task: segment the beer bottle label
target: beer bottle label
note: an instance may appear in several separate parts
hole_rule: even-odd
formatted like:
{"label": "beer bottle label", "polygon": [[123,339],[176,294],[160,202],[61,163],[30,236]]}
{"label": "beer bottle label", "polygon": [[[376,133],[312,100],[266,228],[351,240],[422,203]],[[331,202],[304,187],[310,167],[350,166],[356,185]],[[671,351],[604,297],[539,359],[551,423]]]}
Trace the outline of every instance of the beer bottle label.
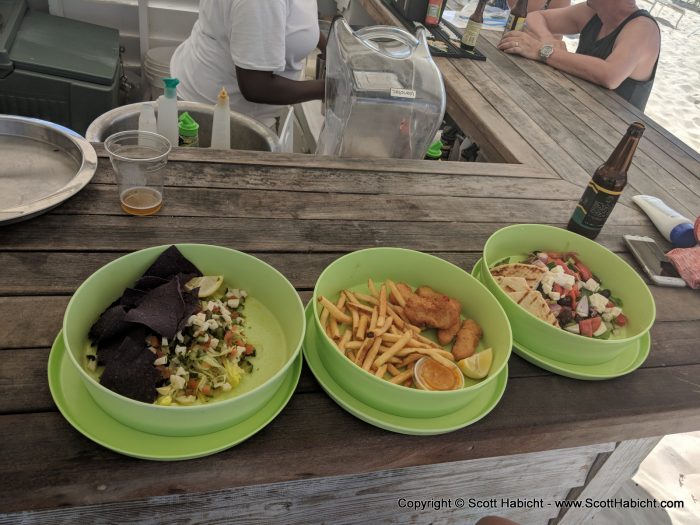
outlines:
{"label": "beer bottle label", "polygon": [[466,28],[462,39],[462,43],[466,46],[472,49],[476,47],[477,40],[484,24],[470,20]]}
{"label": "beer bottle label", "polygon": [[525,21],[525,17],[520,17],[511,13],[506,24],[505,29],[503,35],[513,30],[522,31],[524,26]]}
{"label": "beer bottle label", "polygon": [[572,216],[572,220],[579,225],[589,229],[601,229],[612,211],[622,191],[614,191],[606,189],[592,181],[590,181]]}

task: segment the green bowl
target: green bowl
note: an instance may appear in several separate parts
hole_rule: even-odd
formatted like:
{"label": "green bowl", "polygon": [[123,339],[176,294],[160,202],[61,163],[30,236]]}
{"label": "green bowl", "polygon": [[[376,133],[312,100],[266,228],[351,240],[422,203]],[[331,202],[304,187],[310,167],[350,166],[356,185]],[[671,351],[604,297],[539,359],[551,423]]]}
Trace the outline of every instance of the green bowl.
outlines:
{"label": "green bowl", "polygon": [[[655,303],[647,286],[634,269],[612,252],[593,241],[564,229],[544,225],[525,224],[506,227],[495,232],[487,241],[484,247],[481,272],[481,278],[506,311],[512,327],[514,340],[540,355],[565,363],[580,365],[596,365],[615,359],[618,355],[649,331],[655,321]],[[543,251],[576,252],[580,258],[611,292],[623,302],[622,310],[630,323],[622,333],[607,340],[594,339],[571,333],[548,324],[515,303],[506,293],[501,290],[488,269],[504,257],[524,255],[536,250]]]}
{"label": "green bowl", "polygon": [[[332,378],[350,395],[373,408],[396,416],[425,418],[446,415],[466,406],[479,394],[482,388],[494,380],[507,364],[512,348],[511,330],[504,310],[484,286],[480,282],[458,267],[439,258],[420,252],[397,248],[372,248],[351,253],[334,261],[321,274],[314,289],[313,308],[321,361]],[[366,293],[368,277],[379,283],[388,279],[409,284],[413,287],[427,285],[458,300],[462,305],[462,315],[475,320],[482,327],[484,334],[480,347],[493,349],[493,363],[489,374],[485,379],[478,381],[465,378],[465,388],[453,391],[425,391],[393,384],[377,377],[356,365],[343,355],[324,331],[319,319],[321,308],[316,300],[321,294],[333,301],[337,300],[340,291],[348,288]]]}
{"label": "green bowl", "polygon": [[288,370],[298,356],[305,332],[305,319],[303,306],[295,289],[282,274],[266,263],[252,256],[225,247],[193,244],[176,245],[180,251],[206,275],[223,275],[227,284],[248,291],[247,316],[251,324],[249,336],[255,333],[255,342],[261,349],[256,371],[243,379],[233,396],[206,404],[187,406],[162,406],[144,403],[124,397],[102,386],[82,365],[90,328],[104,310],[137,280],[167,246],[154,247],[132,253],[115,260],[96,271],[76,291],[69,303],[63,321],[64,341],[72,364],[77,370],[89,393],[100,407],[118,421],[140,431],[167,436],[188,436],[206,434],[226,428],[245,420],[266,405],[278,390]]}

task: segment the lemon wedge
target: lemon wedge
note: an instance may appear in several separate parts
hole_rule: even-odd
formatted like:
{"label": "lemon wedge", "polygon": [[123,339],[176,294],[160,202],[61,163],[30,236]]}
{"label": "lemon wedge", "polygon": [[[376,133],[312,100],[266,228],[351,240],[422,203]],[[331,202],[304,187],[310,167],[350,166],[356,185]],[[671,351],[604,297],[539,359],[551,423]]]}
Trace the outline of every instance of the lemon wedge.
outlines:
{"label": "lemon wedge", "polygon": [[203,298],[213,295],[221,286],[224,280],[223,276],[204,276],[200,277],[196,277],[192,279],[185,284],[185,289],[189,291],[195,288],[199,288],[198,297]]}
{"label": "lemon wedge", "polygon": [[476,379],[482,379],[487,376],[492,364],[493,358],[492,348],[488,348],[467,358],[460,360],[457,364],[464,375],[469,378]]}

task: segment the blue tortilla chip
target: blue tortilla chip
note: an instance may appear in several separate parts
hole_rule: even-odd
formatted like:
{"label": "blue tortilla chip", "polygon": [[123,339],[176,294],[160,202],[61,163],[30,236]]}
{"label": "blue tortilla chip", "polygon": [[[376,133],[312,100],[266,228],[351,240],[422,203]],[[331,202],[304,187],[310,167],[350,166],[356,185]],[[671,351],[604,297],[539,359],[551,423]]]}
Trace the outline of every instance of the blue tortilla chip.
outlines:
{"label": "blue tortilla chip", "polygon": [[143,276],[137,280],[133,287],[135,289],[146,292],[156,288],[166,283],[170,280],[159,277],[153,276]]}
{"label": "blue tortilla chip", "polygon": [[113,359],[118,359],[120,347],[126,338],[129,338],[136,341],[144,341],[149,333],[148,329],[144,326],[139,324],[130,323],[128,330],[110,339],[101,341],[97,346],[97,365],[108,365]]}
{"label": "blue tortilla chip", "polygon": [[160,378],[160,374],[153,364],[156,357],[147,347],[143,333],[138,330],[123,339],[115,354],[107,364],[100,378],[100,383],[107,388],[126,397],[139,401],[153,403],[157,397],[156,385]]}
{"label": "blue tortilla chip", "polygon": [[132,288],[127,288],[124,292],[119,302],[125,309],[127,311],[139,305],[147,293],[144,291]]}
{"label": "blue tortilla chip", "polygon": [[91,328],[88,337],[93,341],[99,345],[100,342],[113,338],[122,334],[130,328],[130,324],[126,319],[126,311],[123,305],[117,305],[109,308],[103,312],[95,324]]}
{"label": "blue tortilla chip", "polygon": [[198,276],[202,275],[198,268],[182,255],[182,254],[175,246],[171,246],[159,255],[159,256],[149,268],[144,272],[144,276],[153,276],[168,279],[180,273],[191,274]]}
{"label": "blue tortilla chip", "polygon": [[148,292],[137,307],[127,312],[125,317],[126,321],[143,324],[161,336],[171,339],[175,336],[185,311],[185,305],[178,280],[173,278],[171,281]]}

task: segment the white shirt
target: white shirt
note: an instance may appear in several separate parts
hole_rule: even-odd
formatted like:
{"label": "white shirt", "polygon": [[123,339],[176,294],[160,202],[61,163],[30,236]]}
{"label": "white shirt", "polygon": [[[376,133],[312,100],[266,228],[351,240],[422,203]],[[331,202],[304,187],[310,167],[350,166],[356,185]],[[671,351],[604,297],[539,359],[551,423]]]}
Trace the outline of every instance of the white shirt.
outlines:
{"label": "white shirt", "polygon": [[200,0],[198,19],[189,38],[176,49],[171,61],[171,75],[179,79],[178,96],[183,100],[214,104],[222,87],[229,92],[231,109],[264,121],[280,114],[282,107],[248,102],[241,94],[238,86],[235,67],[259,71],[268,71],[295,80],[300,80],[305,58],[316,46],[319,39],[317,0]]}

